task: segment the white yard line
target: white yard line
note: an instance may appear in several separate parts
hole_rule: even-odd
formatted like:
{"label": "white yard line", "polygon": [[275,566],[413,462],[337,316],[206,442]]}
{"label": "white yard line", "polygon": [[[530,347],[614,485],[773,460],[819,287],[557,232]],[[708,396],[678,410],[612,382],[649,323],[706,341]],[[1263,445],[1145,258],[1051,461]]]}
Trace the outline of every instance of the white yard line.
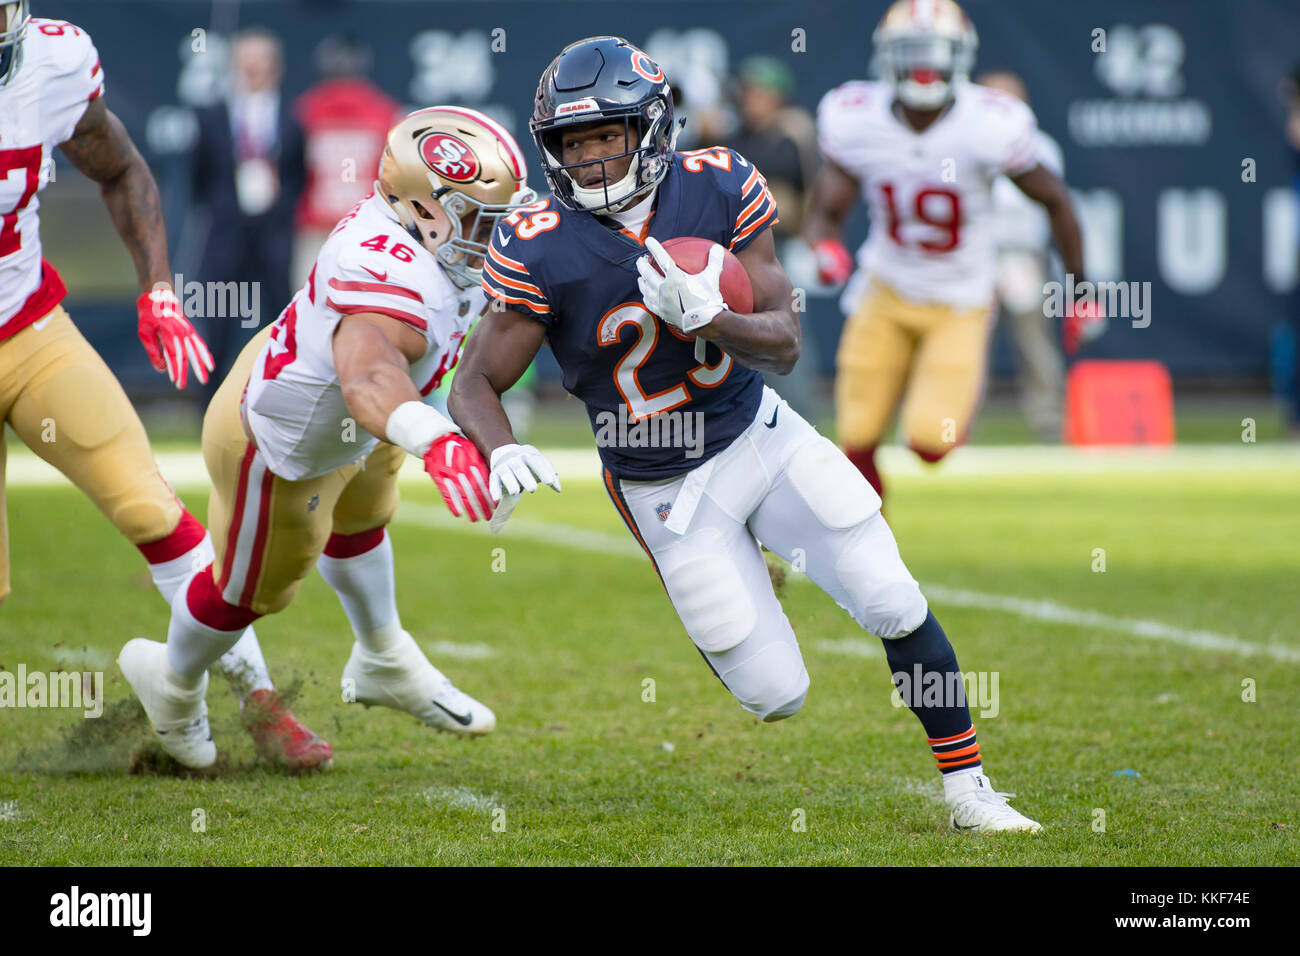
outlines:
{"label": "white yard line", "polygon": [[[1221,444],[1176,446],[1166,449],[1109,449],[1087,450],[1056,446],[977,446],[958,449],[936,471],[924,470],[913,454],[897,446],[882,449],[884,470],[904,474],[1063,474],[1163,471],[1197,472],[1265,468],[1296,468],[1300,473],[1300,445]],[[1023,618],[1118,632],[1199,650],[1264,656],[1286,663],[1300,663],[1300,648],[1247,641],[1230,634],[1180,628],[1157,621],[1114,616],[1042,600],[925,584],[926,594],[940,603],[1012,614]],[[442,507],[408,502],[400,507],[397,521],[455,532],[481,534],[495,542],[522,540],[616,556],[641,558],[644,554],[630,537],[514,516],[501,536],[492,539],[483,527],[452,518]],[[66,479],[27,450],[10,445],[7,486],[67,485]],[[198,450],[160,452],[157,457],[161,471],[174,488],[204,487],[208,478]],[[546,452],[566,483],[599,479],[599,463],[594,449],[565,449]],[[402,470],[401,481],[423,483],[429,481],[413,456]],[[800,580],[803,576],[791,573],[789,580]]]}
{"label": "white yard line", "polygon": [[[1051,601],[974,591],[934,584],[922,584],[927,597],[941,604],[1006,613],[1023,618],[1098,630],[1124,633],[1143,639],[1170,643],[1197,650],[1230,652],[1250,656],[1264,656],[1285,663],[1300,663],[1300,648],[1247,641],[1236,636],[1205,630],[1191,630],[1152,620],[1116,616],[1071,607]],[[493,537],[481,526],[453,518],[442,507],[405,503],[400,508],[396,521],[467,534],[478,534],[503,546],[518,540],[630,558],[645,558],[640,548],[630,537],[561,524],[513,518],[501,535]],[[812,583],[803,574],[787,573],[787,582]],[[855,653],[842,644],[838,649],[828,646],[818,648],[833,653]]]}
{"label": "white yard line", "polygon": [[[1072,475],[1093,474],[1246,471],[1262,469],[1294,469],[1300,476],[1300,444],[1193,444],[1160,448],[1109,448],[1085,449],[1054,445],[1032,446],[968,446],[957,449],[938,466],[927,466],[908,450],[895,445],[881,448],[881,469],[891,474],[941,479],[953,475]],[[11,486],[49,486],[67,484],[66,479],[18,442],[9,441],[6,485]],[[163,476],[176,488],[201,488],[207,486],[208,476],[198,449],[158,451],[156,458]],[[601,468],[595,447],[544,450],[565,483],[600,482]],[[428,482],[418,461],[409,456],[400,475],[402,482]]]}

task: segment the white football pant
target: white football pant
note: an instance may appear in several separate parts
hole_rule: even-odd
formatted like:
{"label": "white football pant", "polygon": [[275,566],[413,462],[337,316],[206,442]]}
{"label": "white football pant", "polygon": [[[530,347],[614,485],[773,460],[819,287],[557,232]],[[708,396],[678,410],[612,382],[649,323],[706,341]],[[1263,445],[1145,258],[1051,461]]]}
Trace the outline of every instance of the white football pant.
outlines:
{"label": "white football pant", "polygon": [[880,498],[839,449],[792,410],[772,389],[766,387],[756,420],[725,451],[687,474],[665,482],[615,481],[613,486],[656,566],[685,630],[719,677],[745,709],[770,722],[798,712],[810,684],[794,632],[774,593],[759,542],[806,574],[869,632],[886,639],[905,637],[925,622],[928,604],[901,559],[892,533],[880,513]]}

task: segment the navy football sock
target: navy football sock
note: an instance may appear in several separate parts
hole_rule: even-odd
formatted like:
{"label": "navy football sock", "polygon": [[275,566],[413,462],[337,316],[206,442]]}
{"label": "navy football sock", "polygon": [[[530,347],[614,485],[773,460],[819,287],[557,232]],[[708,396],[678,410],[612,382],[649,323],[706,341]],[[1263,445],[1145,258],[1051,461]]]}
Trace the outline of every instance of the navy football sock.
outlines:
{"label": "navy football sock", "polygon": [[975,769],[980,765],[980,753],[966,698],[965,687],[953,648],[933,613],[929,613],[919,628],[903,638],[882,640],[894,682],[904,701],[921,721],[941,772]]}

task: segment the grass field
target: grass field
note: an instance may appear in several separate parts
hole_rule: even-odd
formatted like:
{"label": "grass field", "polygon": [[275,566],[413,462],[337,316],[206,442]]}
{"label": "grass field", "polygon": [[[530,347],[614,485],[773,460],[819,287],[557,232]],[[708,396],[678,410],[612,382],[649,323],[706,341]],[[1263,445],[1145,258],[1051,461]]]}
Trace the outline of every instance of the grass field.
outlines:
{"label": "grass field", "polygon": [[[744,713],[711,675],[683,633],[655,577],[589,472],[561,469],[566,491],[524,501],[502,537],[450,522],[431,487],[409,482],[394,534],[402,618],[436,664],[498,713],[497,732],[473,741],[433,734],[403,715],[342,704],[337,681],[352,641],[341,608],[316,575],[287,612],[257,624],[275,678],[292,692],[294,709],[336,746],[336,767],[326,774],[290,778],[257,763],[226,684],[214,676],[209,702],[224,765],[210,780],[128,773],[132,754],[148,753],[148,727],[112,661],[131,636],[164,637],[167,617],[140,559],[75,490],[19,482],[8,490],[14,593],[0,614],[0,665],[104,670],[109,704],[97,721],[68,710],[0,709],[0,864],[815,864],[1294,865],[1300,861],[1300,777],[1294,739],[1300,713],[1300,634],[1295,623],[1300,572],[1300,458],[1293,449],[1240,445],[1162,457],[1080,458],[1056,450],[964,449],[933,473],[902,462],[892,469],[888,517],[965,670],[999,672],[999,713],[976,721],[990,777],[1046,829],[1039,835],[963,837],[947,832],[939,782],[915,717],[892,706],[884,653],[821,593],[791,572],[782,596],[813,676],[808,702],[796,718],[767,726]],[[201,487],[180,488],[191,510],[207,510]],[[1094,572],[1095,549],[1105,549],[1105,573]]]}

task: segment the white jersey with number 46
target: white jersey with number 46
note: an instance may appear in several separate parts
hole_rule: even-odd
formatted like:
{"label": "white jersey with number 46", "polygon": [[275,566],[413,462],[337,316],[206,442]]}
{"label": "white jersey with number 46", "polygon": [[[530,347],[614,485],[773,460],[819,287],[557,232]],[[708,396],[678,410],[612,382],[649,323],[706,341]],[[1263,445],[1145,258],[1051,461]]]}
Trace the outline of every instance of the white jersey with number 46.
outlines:
{"label": "white jersey with number 46", "polygon": [[250,373],[245,402],[247,425],[272,472],[292,482],[317,477],[355,461],[373,450],[378,440],[354,422],[345,404],[334,364],[333,345],[335,331],[346,314],[377,313],[400,321],[421,333],[427,343],[423,356],[409,366],[412,382],[427,397],[457,360],[462,340],[486,303],[480,287],[460,291],[449,279],[432,254],[401,227],[380,198],[371,195],[341,220],[321,249],[308,280],[278,318]]}
{"label": "white jersey with number 46", "polygon": [[31,18],[23,43],[21,62],[9,83],[0,87],[0,340],[51,310],[62,293],[62,284],[53,270],[42,270],[37,193],[53,178],[55,148],[70,138],[90,102],[103,94],[104,83],[98,55],[90,38],[82,29],[63,21]]}
{"label": "white jersey with number 46", "polygon": [[1000,175],[1016,176],[1037,164],[1035,116],[1025,104],[1008,94],[967,83],[958,84],[951,108],[920,134],[892,111],[893,91],[882,83],[854,81],[827,92],[818,109],[817,123],[821,153],[858,180],[870,209],[869,237],[857,253],[858,270],[841,300],[846,312],[852,312],[869,276],[877,276],[909,300],[920,303],[935,302],[968,309],[992,302],[996,273],[991,190]]}

